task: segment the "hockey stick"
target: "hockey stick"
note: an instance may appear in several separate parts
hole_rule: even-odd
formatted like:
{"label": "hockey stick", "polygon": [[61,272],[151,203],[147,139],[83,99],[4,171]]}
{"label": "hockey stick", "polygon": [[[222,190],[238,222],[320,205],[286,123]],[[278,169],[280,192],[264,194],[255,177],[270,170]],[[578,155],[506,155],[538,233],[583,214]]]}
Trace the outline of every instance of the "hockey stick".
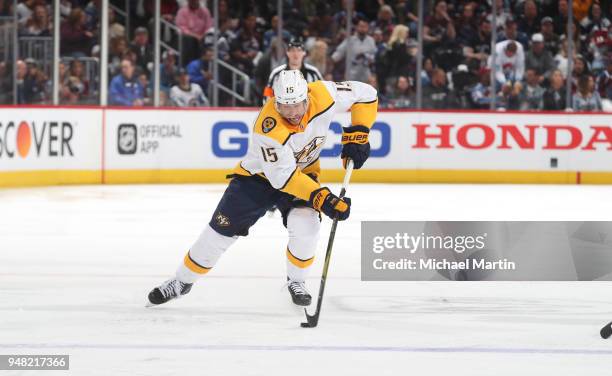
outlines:
{"label": "hockey stick", "polygon": [[[306,308],[305,311],[307,322],[302,322],[300,327],[307,328],[313,328],[317,326],[321,310],[324,291],[326,283],[327,275],[331,257],[332,248],[338,222],[337,216],[333,221],[328,243],[322,275],[315,314],[310,316]],[[349,159],[347,162],[347,166],[339,198],[344,198],[351,176],[353,169],[353,161]]]}
{"label": "hockey stick", "polygon": [[602,338],[607,339],[612,335],[612,322],[610,322],[600,330],[600,334]]}

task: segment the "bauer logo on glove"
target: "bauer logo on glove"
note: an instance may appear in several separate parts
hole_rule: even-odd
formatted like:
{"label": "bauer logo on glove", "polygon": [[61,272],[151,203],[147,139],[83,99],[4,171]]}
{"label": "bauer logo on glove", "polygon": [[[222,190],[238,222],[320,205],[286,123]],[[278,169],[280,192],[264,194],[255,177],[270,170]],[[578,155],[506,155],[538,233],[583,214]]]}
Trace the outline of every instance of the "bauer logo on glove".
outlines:
{"label": "bauer logo on glove", "polygon": [[353,160],[355,169],[361,168],[369,156],[370,152],[370,146],[368,138],[369,136],[369,128],[362,125],[354,125],[352,126],[343,128],[341,157],[343,161],[344,169],[346,166],[347,158]]}

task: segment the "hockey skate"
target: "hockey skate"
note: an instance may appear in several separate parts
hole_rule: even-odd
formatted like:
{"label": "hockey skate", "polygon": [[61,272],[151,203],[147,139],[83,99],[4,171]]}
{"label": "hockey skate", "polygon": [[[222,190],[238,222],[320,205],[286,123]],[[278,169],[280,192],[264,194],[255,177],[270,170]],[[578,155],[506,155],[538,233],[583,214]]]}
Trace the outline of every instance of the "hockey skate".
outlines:
{"label": "hockey skate", "polygon": [[148,297],[148,301],[147,307],[150,307],[162,304],[174,299],[176,299],[190,292],[193,284],[184,283],[180,281],[175,278],[169,280],[164,282],[161,286],[155,288],[149,293]]}
{"label": "hockey skate", "polygon": [[293,303],[299,306],[309,306],[311,303],[311,296],[305,286],[305,282],[294,281],[287,279],[287,286],[292,299]]}

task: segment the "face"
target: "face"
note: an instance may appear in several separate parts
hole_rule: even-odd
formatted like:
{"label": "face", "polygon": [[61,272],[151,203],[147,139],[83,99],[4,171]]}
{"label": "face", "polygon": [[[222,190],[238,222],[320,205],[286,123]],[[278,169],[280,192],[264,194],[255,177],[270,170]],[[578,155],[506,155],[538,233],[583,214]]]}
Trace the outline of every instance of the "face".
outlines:
{"label": "face", "polygon": [[179,83],[184,86],[185,86],[189,85],[190,81],[189,75],[187,74],[181,74],[179,77]]}
{"label": "face", "polygon": [[74,61],[72,68],[73,75],[78,76],[79,76],[82,74],[83,70],[83,66],[82,62],[78,61]]}
{"label": "face", "polygon": [[278,16],[273,16],[271,20],[271,26],[273,30],[276,30],[278,26]]}
{"label": "face", "polygon": [[595,86],[594,78],[591,76],[589,76],[588,81],[587,87],[590,92],[592,92],[594,90]]}
{"label": "face", "polygon": [[529,85],[533,86],[537,84],[538,82],[538,76],[536,72],[532,69],[528,69],[526,73],[526,80]]}
{"label": "face", "polygon": [[559,0],[558,7],[559,12],[564,15],[566,15],[568,10],[568,5],[567,0]]}
{"label": "face", "polygon": [[35,17],[42,20],[46,18],[47,14],[46,8],[42,6],[37,6],[35,9]]}
{"label": "face", "polygon": [[529,17],[527,18],[532,18],[536,16],[537,14],[537,8],[534,2],[532,1],[526,1],[524,7],[525,7],[524,10],[525,16]]}
{"label": "face", "polygon": [[302,48],[298,47],[290,47],[287,51],[287,55],[289,62],[289,64],[293,66],[297,66],[301,65],[304,57],[306,53],[305,52]]}
{"label": "face", "polygon": [[534,42],[533,41],[532,48],[535,53],[539,53],[543,51],[544,47],[544,43],[542,42]]}
{"label": "face", "polygon": [[556,90],[560,89],[562,87],[563,83],[563,78],[561,72],[557,70],[558,71],[554,71],[551,77],[551,86]]}
{"label": "face", "polygon": [[447,6],[446,2],[442,1],[438,3],[435,8],[436,12],[436,13],[441,14],[446,12],[447,10]]}
{"label": "face", "polygon": [[601,7],[597,4],[593,4],[592,12],[594,20],[595,19],[600,19],[601,17]]}
{"label": "face", "polygon": [[472,18],[473,16],[473,9],[471,5],[469,4],[464,7],[463,16],[466,18]]}
{"label": "face", "polygon": [[121,62],[121,71],[123,76],[129,79],[131,79],[134,72],[134,68],[131,62],[132,61],[129,61],[125,60]]}
{"label": "face", "polygon": [[397,85],[399,90],[404,91],[408,89],[409,87],[409,83],[406,77],[401,76],[401,77],[398,78],[398,82]]}
{"label": "face", "polygon": [[515,39],[514,37],[516,36],[517,26],[515,23],[510,23],[506,25],[506,35],[508,36],[512,36],[513,37],[509,39]]}
{"label": "face", "polygon": [[574,59],[574,71],[579,74],[583,72],[585,67],[583,61],[580,59]]}
{"label": "face", "polygon": [[138,45],[143,46],[147,44],[148,42],[148,34],[143,32],[139,32],[135,37],[135,41]]}
{"label": "face", "polygon": [[248,16],[244,21],[244,27],[249,30],[253,30],[255,28],[256,24],[256,17],[254,16]]}
{"label": "face", "polygon": [[189,0],[188,3],[189,8],[194,9],[195,9],[199,8],[200,4],[199,5],[199,0]]}
{"label": "face", "polygon": [[296,104],[276,104],[276,108],[280,115],[284,118],[291,124],[298,125],[303,117],[307,109],[307,103],[308,102],[304,101]]}
{"label": "face", "polygon": [[367,33],[369,29],[369,25],[367,22],[363,21],[359,21],[359,22],[356,29],[358,34],[363,35],[367,34]]}
{"label": "face", "polygon": [[546,22],[542,24],[541,28],[542,34],[547,35],[551,35],[553,30],[553,26],[552,23],[548,22]]}
{"label": "face", "polygon": [[490,34],[492,30],[491,23],[489,22],[482,22],[481,24],[481,28],[482,32],[486,35]]}
{"label": "face", "polygon": [[509,57],[513,57],[516,53],[515,51],[511,51],[506,49],[505,52],[504,50],[506,56]]}

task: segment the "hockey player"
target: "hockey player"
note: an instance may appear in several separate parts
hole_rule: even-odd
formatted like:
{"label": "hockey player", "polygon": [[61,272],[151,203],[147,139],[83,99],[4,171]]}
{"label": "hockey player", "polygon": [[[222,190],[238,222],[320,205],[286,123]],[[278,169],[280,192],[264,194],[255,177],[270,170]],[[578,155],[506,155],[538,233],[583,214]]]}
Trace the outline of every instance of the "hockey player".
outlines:
{"label": "hockey player", "polygon": [[349,198],[340,199],[326,187],[321,187],[318,181],[320,171],[319,156],[334,114],[350,109],[352,125],[343,129],[341,157],[346,167],[346,159],[351,159],[356,169],[362,167],[370,152],[368,135],[377,115],[377,92],[371,85],[353,81],[341,82],[318,81],[308,84],[299,70],[286,70],[281,72],[274,86],[274,97],[264,105],[255,122],[247,155],[234,169],[228,186],[209,223],[185,256],[174,277],[151,291],[148,297],[150,305],[158,305],[187,294],[196,280],[210,271],[223,253],[241,236],[247,236],[249,228],[273,205],[278,206],[288,233],[288,243],[285,252],[286,258],[288,289],[295,304],[305,306],[310,304],[311,296],[306,289],[305,279],[314,259],[315,248],[318,241],[321,213],[343,221],[349,217],[351,202]]}

